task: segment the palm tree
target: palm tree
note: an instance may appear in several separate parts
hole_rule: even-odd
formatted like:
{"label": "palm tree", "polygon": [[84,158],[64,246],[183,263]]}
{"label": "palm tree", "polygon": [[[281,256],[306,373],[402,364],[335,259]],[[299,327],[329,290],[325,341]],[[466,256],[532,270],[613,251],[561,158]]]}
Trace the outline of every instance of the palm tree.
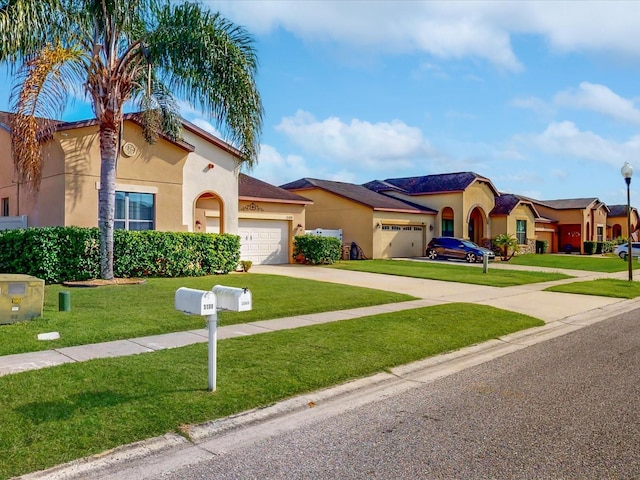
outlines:
{"label": "palm tree", "polygon": [[[519,250],[519,246],[518,241],[515,236],[505,233],[499,235],[495,238],[493,242],[495,246],[499,248],[501,252],[501,257],[503,261],[509,261]],[[508,253],[511,248],[511,254]]]}
{"label": "palm tree", "polygon": [[244,29],[194,3],[161,0],[0,0],[0,62],[9,65],[17,80],[11,98],[11,109],[14,113],[12,128],[12,151],[20,183],[27,183],[34,192],[38,191],[44,157],[42,146],[51,138],[55,123],[52,119],[60,117],[74,88],[80,86],[90,101],[99,126],[101,165],[98,220],[101,243],[101,277],[113,279],[113,235],[115,200],[115,182],[124,110],[126,106],[133,105],[137,108],[146,141],[153,143],[161,133],[175,139],[180,138],[181,124],[176,99],[183,99],[207,112],[229,142],[239,150],[240,162],[252,167],[257,159],[263,110],[256,84],[257,57],[251,38]]}

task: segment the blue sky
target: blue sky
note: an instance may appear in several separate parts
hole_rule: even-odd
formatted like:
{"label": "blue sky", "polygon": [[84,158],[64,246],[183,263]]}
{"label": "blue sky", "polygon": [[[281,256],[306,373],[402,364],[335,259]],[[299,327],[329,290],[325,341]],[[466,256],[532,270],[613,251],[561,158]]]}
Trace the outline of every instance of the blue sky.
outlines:
{"label": "blue sky", "polygon": [[[597,197],[609,204],[626,203],[626,188],[619,169],[627,160],[637,169],[632,185],[632,204],[640,191],[640,6],[635,2],[428,1],[209,1],[202,3],[244,27],[253,35],[260,60],[258,82],[266,111],[258,166],[249,174],[276,186],[305,176],[358,183],[379,179],[470,170],[490,178],[499,190],[542,199]],[[90,117],[90,109],[76,100],[64,115],[65,121]],[[185,105],[184,117],[211,131],[210,119]],[[8,93],[12,79],[0,73],[0,91]],[[0,96],[0,109],[7,110],[7,95]]]}

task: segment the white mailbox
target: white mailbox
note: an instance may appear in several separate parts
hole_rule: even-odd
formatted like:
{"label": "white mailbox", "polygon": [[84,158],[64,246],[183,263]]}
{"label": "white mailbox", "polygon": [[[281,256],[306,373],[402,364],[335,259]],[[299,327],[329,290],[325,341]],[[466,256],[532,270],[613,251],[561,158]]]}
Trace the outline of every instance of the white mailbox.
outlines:
{"label": "white mailbox", "polygon": [[181,287],[175,292],[175,309],[185,313],[205,316],[216,315],[216,296],[214,292]]}
{"label": "white mailbox", "polygon": [[240,312],[252,310],[252,298],[250,290],[247,288],[240,288],[217,285],[213,287],[212,291],[216,298],[218,308],[222,310],[227,310]]}

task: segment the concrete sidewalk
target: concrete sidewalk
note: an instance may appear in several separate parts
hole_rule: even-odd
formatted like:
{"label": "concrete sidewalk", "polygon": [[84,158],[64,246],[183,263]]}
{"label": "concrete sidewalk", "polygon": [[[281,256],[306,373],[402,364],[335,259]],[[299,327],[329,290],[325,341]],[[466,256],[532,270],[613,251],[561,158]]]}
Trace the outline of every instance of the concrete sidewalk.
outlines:
{"label": "concrete sidewalk", "polygon": [[[252,271],[256,273],[274,274],[385,290],[408,294],[419,298],[414,301],[305,315],[226,326],[218,329],[218,339],[237,337],[306,326],[452,302],[468,302],[488,305],[529,315],[551,323],[582,315],[600,316],[607,312],[615,313],[640,306],[636,301],[603,297],[547,292],[541,291],[546,287],[557,284],[597,278],[625,278],[626,272],[607,274],[579,271],[565,272],[578,278],[551,282],[504,288],[438,281],[300,265],[279,265],[275,266],[254,266]],[[22,354],[0,356],[0,376],[8,374],[94,359],[131,355],[207,342],[209,337],[206,329],[196,330],[94,344],[76,346]],[[492,264],[490,268],[524,268],[510,265]],[[536,269],[543,271],[560,271],[557,269]]]}

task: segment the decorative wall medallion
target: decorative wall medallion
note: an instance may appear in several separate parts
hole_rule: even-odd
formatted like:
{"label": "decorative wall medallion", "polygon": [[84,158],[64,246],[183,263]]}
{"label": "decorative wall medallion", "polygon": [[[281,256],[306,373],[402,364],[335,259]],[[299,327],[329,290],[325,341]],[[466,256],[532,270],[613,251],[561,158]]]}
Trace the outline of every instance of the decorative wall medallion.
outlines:
{"label": "decorative wall medallion", "polygon": [[264,209],[258,205],[253,202],[241,208],[242,211],[260,211],[260,212],[264,211]]}
{"label": "decorative wall medallion", "polygon": [[136,154],[137,152],[137,148],[134,144],[130,142],[127,142],[122,145],[122,152],[125,156],[130,157]]}

